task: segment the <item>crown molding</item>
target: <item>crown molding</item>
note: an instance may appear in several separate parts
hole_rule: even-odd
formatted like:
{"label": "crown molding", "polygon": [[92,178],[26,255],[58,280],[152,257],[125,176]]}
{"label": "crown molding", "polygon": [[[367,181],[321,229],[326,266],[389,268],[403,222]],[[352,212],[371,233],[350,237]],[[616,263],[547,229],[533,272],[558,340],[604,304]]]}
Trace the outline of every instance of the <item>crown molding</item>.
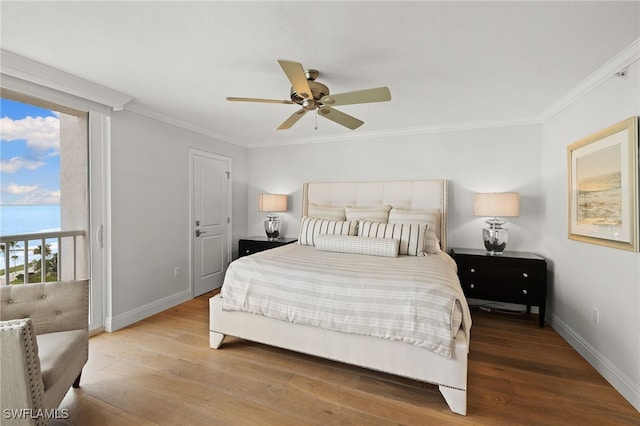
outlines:
{"label": "crown molding", "polygon": [[134,102],[127,104],[125,110],[153,119],[231,144],[250,149],[281,146],[303,145],[308,144],[355,141],[404,136],[446,133],[483,129],[513,127],[542,124],[540,120],[494,121],[455,123],[444,125],[370,131],[326,136],[310,137],[292,139],[242,143],[238,140],[228,136],[158,112],[152,109],[140,105]]}
{"label": "crown molding", "polygon": [[406,136],[457,132],[484,129],[538,125],[543,123],[538,119],[517,120],[509,121],[491,121],[456,123],[443,125],[381,130],[350,133],[326,136],[310,137],[292,139],[242,143],[238,140],[228,136],[158,112],[152,109],[139,105],[134,102],[127,104],[125,110],[206,136],[225,142],[245,148],[252,149],[281,146],[286,146],[338,142],[344,142]]}
{"label": "crown molding", "polygon": [[258,143],[248,143],[246,146],[251,149],[278,146],[300,145],[317,143],[346,142],[361,140],[368,140],[384,138],[420,135],[449,133],[484,129],[514,127],[543,124],[539,119],[528,119],[526,120],[500,121],[483,121],[456,123],[441,125],[413,127],[409,128],[392,129],[324,136],[305,138],[301,138],[283,141],[270,141]]}
{"label": "crown molding", "polygon": [[540,121],[545,122],[569,106],[613,77],[619,72],[624,70],[630,65],[640,59],[640,38],[638,38],[626,48],[606,63],[584,80],[563,96],[541,115]]}
{"label": "crown molding", "polygon": [[186,121],[180,120],[140,105],[134,102],[127,105],[125,109],[131,112],[181,128],[231,144],[241,146],[246,148],[247,146],[238,142],[237,140],[222,134],[193,124]]}
{"label": "crown molding", "polygon": [[0,49],[0,73],[33,83],[110,107],[114,110],[122,110],[127,103],[131,101],[133,97],[98,84],[81,78],[49,66],[39,63],[4,50]]}

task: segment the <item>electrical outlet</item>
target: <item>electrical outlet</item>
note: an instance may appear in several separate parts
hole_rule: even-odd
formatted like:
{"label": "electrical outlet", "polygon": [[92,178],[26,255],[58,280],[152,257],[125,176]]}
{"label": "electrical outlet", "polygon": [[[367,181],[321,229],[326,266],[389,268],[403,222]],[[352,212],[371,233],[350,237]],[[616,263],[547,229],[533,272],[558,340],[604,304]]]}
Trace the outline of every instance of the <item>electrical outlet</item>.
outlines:
{"label": "electrical outlet", "polygon": [[595,307],[593,307],[592,318],[593,322],[597,325],[599,325],[600,321],[600,316],[599,309]]}
{"label": "electrical outlet", "polygon": [[181,277],[182,273],[182,267],[180,266],[178,266],[174,268],[174,277],[176,278]]}

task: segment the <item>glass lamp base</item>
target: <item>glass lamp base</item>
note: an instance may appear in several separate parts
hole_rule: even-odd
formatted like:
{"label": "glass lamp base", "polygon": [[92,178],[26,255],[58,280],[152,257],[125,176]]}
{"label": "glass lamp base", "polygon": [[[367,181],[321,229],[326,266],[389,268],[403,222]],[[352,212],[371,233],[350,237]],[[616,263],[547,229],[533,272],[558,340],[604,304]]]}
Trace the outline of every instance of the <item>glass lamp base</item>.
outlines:
{"label": "glass lamp base", "polygon": [[269,241],[277,241],[279,237],[280,231],[280,220],[276,218],[270,217],[264,221],[264,225],[266,234]]}
{"label": "glass lamp base", "polygon": [[505,248],[508,241],[508,230],[500,227],[491,227],[483,229],[483,238],[485,249],[487,250],[487,254],[494,256],[495,255],[501,255]]}

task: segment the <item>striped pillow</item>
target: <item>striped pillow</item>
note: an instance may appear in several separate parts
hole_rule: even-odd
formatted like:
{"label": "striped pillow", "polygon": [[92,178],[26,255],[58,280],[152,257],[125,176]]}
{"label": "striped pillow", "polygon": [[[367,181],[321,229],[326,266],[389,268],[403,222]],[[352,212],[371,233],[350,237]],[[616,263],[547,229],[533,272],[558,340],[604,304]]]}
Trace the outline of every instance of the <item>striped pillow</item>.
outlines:
{"label": "striped pillow", "polygon": [[322,234],[345,235],[356,235],[357,223],[356,221],[337,221],[303,216],[302,219],[298,240],[298,244],[303,245],[315,246],[315,236]]}
{"label": "striped pillow", "polygon": [[315,204],[311,203],[308,207],[308,215],[306,216],[312,217],[335,220],[343,221],[346,219],[345,212],[345,207],[340,207],[322,206]]}
{"label": "striped pillow", "polygon": [[395,208],[392,208],[389,213],[389,223],[416,223],[429,225],[425,235],[425,246],[424,250],[428,253],[438,253],[440,250],[440,245],[436,233],[436,229],[440,229],[441,214],[440,209],[416,210],[411,210]]}
{"label": "striped pillow", "polygon": [[399,255],[426,256],[424,249],[424,238],[428,225],[413,223],[395,223],[391,224],[362,220],[358,221],[358,236],[365,237],[388,238],[393,238],[399,240]]}
{"label": "striped pillow", "polygon": [[378,222],[382,222],[386,223],[388,221],[389,213],[391,209],[392,205],[385,205],[380,207],[366,208],[346,207],[345,210],[346,216],[346,220],[368,220]]}
{"label": "striped pillow", "polygon": [[315,239],[316,249],[324,251],[357,254],[388,257],[397,257],[399,252],[399,240],[390,238],[376,238],[352,236],[340,235],[331,235],[325,234],[323,235],[317,235]]}

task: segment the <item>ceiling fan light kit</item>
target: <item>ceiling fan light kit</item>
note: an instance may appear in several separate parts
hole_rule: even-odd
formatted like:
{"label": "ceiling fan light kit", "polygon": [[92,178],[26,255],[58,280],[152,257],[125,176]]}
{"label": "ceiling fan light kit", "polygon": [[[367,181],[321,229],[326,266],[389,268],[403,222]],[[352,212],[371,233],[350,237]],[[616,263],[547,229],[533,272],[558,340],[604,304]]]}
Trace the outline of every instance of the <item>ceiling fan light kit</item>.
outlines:
{"label": "ceiling fan light kit", "polygon": [[341,125],[353,130],[361,126],[365,122],[331,107],[335,105],[346,105],[362,103],[382,102],[391,100],[391,95],[388,87],[381,87],[331,95],[328,86],[316,81],[320,73],[314,69],[305,70],[300,63],[286,60],[277,60],[291,83],[290,100],[279,100],[254,98],[226,97],[230,101],[289,104],[301,105],[301,109],[295,112],[279,126],[277,130],[290,129],[306,112],[316,110],[318,114]]}

